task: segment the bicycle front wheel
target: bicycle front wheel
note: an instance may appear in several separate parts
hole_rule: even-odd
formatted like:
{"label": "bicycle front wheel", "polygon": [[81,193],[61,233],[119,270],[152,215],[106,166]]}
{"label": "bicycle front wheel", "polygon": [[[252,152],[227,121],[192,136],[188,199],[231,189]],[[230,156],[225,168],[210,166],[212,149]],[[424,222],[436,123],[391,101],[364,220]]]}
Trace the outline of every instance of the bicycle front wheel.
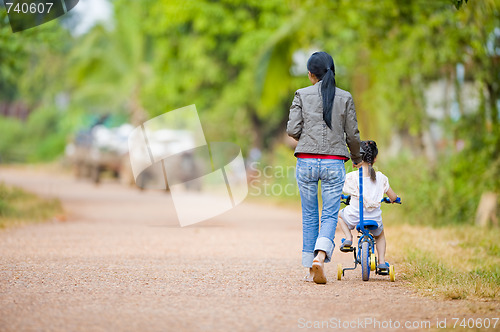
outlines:
{"label": "bicycle front wheel", "polygon": [[363,281],[367,281],[369,280],[370,270],[370,262],[369,247],[369,243],[367,242],[363,242],[361,248],[361,257],[362,275],[362,279]]}

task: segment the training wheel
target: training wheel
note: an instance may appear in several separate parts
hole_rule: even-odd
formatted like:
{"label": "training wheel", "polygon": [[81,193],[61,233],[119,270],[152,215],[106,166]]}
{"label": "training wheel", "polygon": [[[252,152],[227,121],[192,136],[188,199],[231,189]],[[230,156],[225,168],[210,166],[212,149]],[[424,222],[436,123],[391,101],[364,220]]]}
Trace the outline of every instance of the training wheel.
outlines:
{"label": "training wheel", "polygon": [[393,282],[395,281],[395,272],[394,267],[392,264],[389,268],[389,271],[390,281]]}
{"label": "training wheel", "polygon": [[342,264],[339,263],[337,266],[337,279],[340,280],[341,280],[343,272],[343,269]]}
{"label": "training wheel", "polygon": [[376,258],[374,253],[373,252],[370,256],[370,267],[371,271],[375,271],[376,269]]}

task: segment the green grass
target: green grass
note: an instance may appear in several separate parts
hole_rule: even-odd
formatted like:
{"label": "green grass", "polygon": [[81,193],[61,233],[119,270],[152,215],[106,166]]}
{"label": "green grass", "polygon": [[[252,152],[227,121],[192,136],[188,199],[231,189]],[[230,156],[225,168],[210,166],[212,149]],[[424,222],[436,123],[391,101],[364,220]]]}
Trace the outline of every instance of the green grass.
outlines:
{"label": "green grass", "polygon": [[412,282],[414,286],[421,290],[425,293],[426,291],[433,295],[437,295],[449,299],[487,299],[498,300],[500,289],[498,281],[499,272],[498,267],[492,266],[465,271],[455,265],[451,262],[442,261],[439,256],[424,250],[412,249],[407,251],[408,253],[404,260],[404,279]]}
{"label": "green grass", "polygon": [[4,228],[15,225],[20,224],[45,221],[52,218],[57,214],[62,212],[62,208],[58,199],[43,199],[32,193],[29,193],[19,188],[8,186],[3,183],[0,183],[0,228]]}
{"label": "green grass", "polygon": [[492,301],[496,302],[500,300],[500,255],[499,240],[500,230],[496,228],[480,228],[470,225],[439,227],[410,225],[398,223],[394,217],[399,212],[387,213],[384,221],[388,242],[388,248],[387,255],[397,267],[398,277],[406,281],[421,294],[440,298],[457,300],[461,299],[487,301]]}

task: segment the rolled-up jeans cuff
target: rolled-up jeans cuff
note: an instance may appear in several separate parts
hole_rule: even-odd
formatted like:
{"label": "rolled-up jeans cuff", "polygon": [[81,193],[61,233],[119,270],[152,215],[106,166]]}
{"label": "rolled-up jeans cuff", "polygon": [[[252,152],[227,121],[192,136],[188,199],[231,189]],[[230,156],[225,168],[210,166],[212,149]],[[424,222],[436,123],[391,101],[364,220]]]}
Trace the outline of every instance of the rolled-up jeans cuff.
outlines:
{"label": "rolled-up jeans cuff", "polygon": [[326,237],[319,237],[316,242],[314,253],[315,256],[319,250],[324,251],[326,254],[325,264],[331,261],[332,254],[335,246],[332,240]]}
{"label": "rolled-up jeans cuff", "polygon": [[302,252],[302,265],[307,268],[311,268],[312,266],[313,260],[315,256],[313,252]]}

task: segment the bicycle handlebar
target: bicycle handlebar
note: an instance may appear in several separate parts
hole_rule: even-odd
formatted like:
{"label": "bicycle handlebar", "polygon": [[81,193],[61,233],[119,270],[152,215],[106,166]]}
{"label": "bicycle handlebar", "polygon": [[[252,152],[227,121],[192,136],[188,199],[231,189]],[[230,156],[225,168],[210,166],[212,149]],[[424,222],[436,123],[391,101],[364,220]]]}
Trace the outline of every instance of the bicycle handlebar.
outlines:
{"label": "bicycle handlebar", "polygon": [[391,203],[402,204],[400,196],[399,198],[398,196],[394,202],[392,202],[388,197],[384,197],[381,202],[387,203],[389,204]]}
{"label": "bicycle handlebar", "polygon": [[[391,204],[390,203],[402,204],[401,198],[399,196],[393,203],[388,197],[384,197],[381,201],[383,203]],[[348,205],[350,204],[351,197],[352,196],[348,195],[341,194],[341,203]]]}

